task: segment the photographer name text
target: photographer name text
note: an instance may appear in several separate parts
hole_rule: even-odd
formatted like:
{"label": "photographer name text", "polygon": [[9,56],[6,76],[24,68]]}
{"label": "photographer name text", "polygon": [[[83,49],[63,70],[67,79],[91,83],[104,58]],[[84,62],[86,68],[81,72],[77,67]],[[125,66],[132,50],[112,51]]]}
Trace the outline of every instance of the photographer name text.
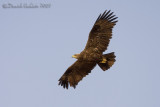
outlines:
{"label": "photographer name text", "polygon": [[51,4],[49,3],[41,3],[37,4],[31,3],[21,3],[17,4],[7,3],[6,4],[2,4],[2,8],[6,9],[11,8],[51,8]]}

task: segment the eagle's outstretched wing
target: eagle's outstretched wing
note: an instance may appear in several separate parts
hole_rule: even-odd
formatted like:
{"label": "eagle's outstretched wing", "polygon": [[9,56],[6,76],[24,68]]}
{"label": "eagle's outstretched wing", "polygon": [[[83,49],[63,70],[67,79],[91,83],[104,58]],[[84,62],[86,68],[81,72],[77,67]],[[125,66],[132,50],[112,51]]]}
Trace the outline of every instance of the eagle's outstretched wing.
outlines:
{"label": "eagle's outstretched wing", "polygon": [[75,88],[79,81],[82,80],[83,76],[84,77],[89,74],[94,67],[95,67],[96,63],[97,62],[88,62],[77,60],[74,64],[69,67],[59,80],[59,85],[63,86],[63,87],[68,89],[69,83],[70,85],[71,86]]}
{"label": "eagle's outstretched wing", "polygon": [[94,48],[92,49],[96,48],[99,52],[104,52],[106,50],[111,38],[112,38],[112,29],[116,23],[117,21],[116,19],[119,17],[114,17],[116,16],[112,14],[114,13],[109,11],[111,10],[107,11],[107,9],[102,15],[100,14],[95,23],[91,31],[90,32],[89,36],[85,49],[86,51],[89,48]]}

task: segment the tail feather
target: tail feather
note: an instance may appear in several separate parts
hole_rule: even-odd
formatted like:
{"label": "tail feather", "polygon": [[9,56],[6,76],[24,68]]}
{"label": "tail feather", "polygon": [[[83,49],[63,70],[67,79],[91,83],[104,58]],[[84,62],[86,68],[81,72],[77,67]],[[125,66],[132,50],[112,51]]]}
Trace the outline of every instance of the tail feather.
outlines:
{"label": "tail feather", "polygon": [[115,59],[116,55],[115,57],[114,52],[111,53],[105,54],[104,53],[103,57],[106,58],[107,62],[106,60],[106,63],[101,63],[99,62],[98,64],[100,68],[104,71],[109,69],[114,63],[116,60]]}

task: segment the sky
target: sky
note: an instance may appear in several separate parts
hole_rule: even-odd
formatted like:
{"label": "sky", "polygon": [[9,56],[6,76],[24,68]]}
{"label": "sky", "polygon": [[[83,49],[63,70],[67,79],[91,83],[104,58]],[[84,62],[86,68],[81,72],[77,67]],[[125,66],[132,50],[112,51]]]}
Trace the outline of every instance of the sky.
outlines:
{"label": "sky", "polygon": [[[159,0],[102,0],[81,0],[77,1],[73,0],[29,0],[25,1],[17,0],[1,0],[0,5],[0,67],[0,107],[76,107],[146,107],[160,107],[160,62],[159,64],[160,56],[160,48],[159,50],[160,42],[160,11]],[[88,35],[93,25],[99,14],[104,12],[106,10],[111,10],[118,18],[118,22],[113,30],[113,37],[110,42],[108,49],[105,53],[115,52],[116,58],[115,64],[108,70],[104,72],[97,65],[93,71],[81,81],[80,81],[75,90],[71,87],[67,90],[60,86],[58,86],[58,80],[69,66],[77,60],[70,57],[76,53],[80,53],[84,48],[88,38]],[[37,5],[37,8],[25,8],[24,5]],[[21,8],[12,8],[17,5],[23,5]]]}

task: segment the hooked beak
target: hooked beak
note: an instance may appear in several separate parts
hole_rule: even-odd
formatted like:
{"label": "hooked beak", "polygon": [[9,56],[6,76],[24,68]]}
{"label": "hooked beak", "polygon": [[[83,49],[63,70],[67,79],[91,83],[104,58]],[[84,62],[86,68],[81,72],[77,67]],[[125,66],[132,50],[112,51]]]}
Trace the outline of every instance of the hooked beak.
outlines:
{"label": "hooked beak", "polygon": [[72,55],[72,58],[76,58],[76,56],[74,55]]}

